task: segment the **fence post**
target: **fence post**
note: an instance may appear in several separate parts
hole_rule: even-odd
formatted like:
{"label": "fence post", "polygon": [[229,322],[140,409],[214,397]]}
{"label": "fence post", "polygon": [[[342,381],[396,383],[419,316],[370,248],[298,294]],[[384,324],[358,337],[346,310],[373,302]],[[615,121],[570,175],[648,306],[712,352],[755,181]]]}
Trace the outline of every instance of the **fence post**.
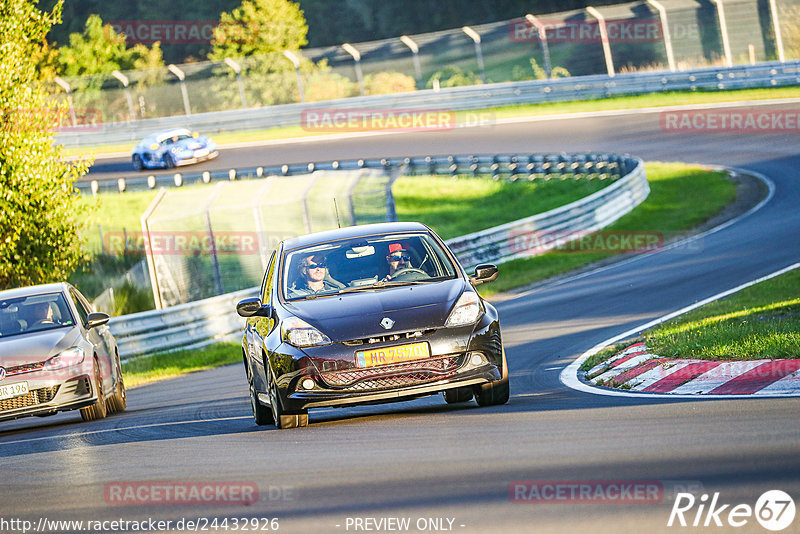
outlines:
{"label": "fence post", "polygon": [[203,207],[206,229],[210,242],[210,248],[209,252],[211,257],[216,294],[220,295],[224,293],[220,268],[211,218],[211,207],[221,193],[221,189],[227,184],[224,182],[219,182]]}
{"label": "fence post", "polygon": [[486,79],[484,63],[482,54],[481,43],[481,39],[480,35],[467,25],[461,28],[473,41],[475,46],[477,60],[479,69],[481,73],[481,78],[483,83],[486,84]]}
{"label": "fence post", "polygon": [[149,225],[148,220],[159,204],[167,192],[166,188],[161,187],[156,196],[141,217],[140,220],[142,228],[145,251],[152,289],[154,296],[154,302],[157,310],[163,309],[163,305],[161,295],[158,278],[156,271],[155,261],[153,255],[154,254],[149,229]]}
{"label": "fence post", "polygon": [[422,75],[420,62],[418,54],[419,50],[418,46],[410,37],[406,35],[402,35],[400,38],[401,42],[407,46],[412,52],[412,57],[416,75],[417,83],[420,89],[423,88],[422,81]]}
{"label": "fence post", "polygon": [[669,30],[667,14],[666,10],[663,5],[656,0],[647,0],[647,3],[654,7],[658,11],[662,28],[664,43],[670,71],[674,72],[676,69],[672,44]]}
{"label": "fence post", "polygon": [[526,18],[532,25],[536,27],[538,31],[539,41],[542,49],[547,79],[551,79],[551,64],[548,41],[546,33],[546,29],[542,23],[532,14],[526,14]]}
{"label": "fence post", "polygon": [[361,56],[360,52],[348,43],[344,43],[342,47],[346,52],[352,56],[354,60],[357,79],[359,83],[361,96],[365,96],[365,90],[362,70],[360,64]]}
{"label": "fence post", "polygon": [[770,12],[776,41],[776,45],[778,56],[780,62],[785,62],[785,57],[780,26],[780,21],[777,7],[776,0],[769,0]]}
{"label": "fence post", "polygon": [[615,77],[615,70],[612,57],[605,19],[601,13],[594,7],[589,6],[585,9],[588,13],[598,20],[603,50],[608,73],[609,77]]}
{"label": "fence post", "polygon": [[166,66],[170,72],[178,78],[180,85],[185,112],[187,116],[191,115],[188,93],[185,84],[185,75],[182,70],[173,64]]}
{"label": "fence post", "polygon": [[727,25],[724,8],[723,0],[711,0],[716,6],[716,8],[720,25],[721,37],[722,35],[723,48],[726,60],[726,65],[731,68],[733,64]]}

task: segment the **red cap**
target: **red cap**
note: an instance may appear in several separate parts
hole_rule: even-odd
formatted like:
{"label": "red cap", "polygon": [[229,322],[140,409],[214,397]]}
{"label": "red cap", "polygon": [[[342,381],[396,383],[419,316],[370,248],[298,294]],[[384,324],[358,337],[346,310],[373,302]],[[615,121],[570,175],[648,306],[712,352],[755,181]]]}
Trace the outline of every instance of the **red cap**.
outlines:
{"label": "red cap", "polygon": [[402,244],[398,243],[394,243],[389,245],[389,254],[391,254],[398,251],[405,251],[408,250],[404,248]]}

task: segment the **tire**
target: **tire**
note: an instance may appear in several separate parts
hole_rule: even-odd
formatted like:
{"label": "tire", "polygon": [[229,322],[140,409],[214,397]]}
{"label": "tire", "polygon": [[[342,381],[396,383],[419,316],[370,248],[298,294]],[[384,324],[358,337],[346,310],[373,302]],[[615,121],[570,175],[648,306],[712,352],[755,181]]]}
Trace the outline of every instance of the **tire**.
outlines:
{"label": "tire", "polygon": [[132,158],[132,164],[135,171],[139,171],[143,170],[144,167],[143,162],[139,154],[134,154]]}
{"label": "tire", "polygon": [[256,425],[260,426],[269,425],[274,423],[273,413],[271,409],[264,406],[258,401],[254,386],[251,378],[249,388],[251,407]]}
{"label": "tire", "polygon": [[174,168],[175,164],[174,160],[170,154],[165,154],[164,158],[165,168],[170,169]]}
{"label": "tire", "polygon": [[117,386],[117,390],[114,395],[110,399],[110,413],[117,413],[125,411],[127,407],[127,394],[126,387],[124,383],[124,379],[121,370],[118,366],[118,372],[119,380]]}
{"label": "tire", "polygon": [[95,359],[94,387],[98,397],[97,401],[93,404],[87,407],[79,409],[83,421],[91,421],[105,418],[108,414],[107,409],[106,402],[104,398],[102,386],[102,378],[98,362]]}
{"label": "tire", "polygon": [[476,402],[481,406],[485,406],[502,405],[508,402],[510,395],[510,391],[507,362],[504,348],[502,351],[502,365],[503,367],[501,380],[482,385],[476,388],[475,393]]}
{"label": "tire", "polygon": [[277,388],[277,384],[271,380],[270,389],[271,413],[273,422],[278,429],[298,428],[308,426],[308,414],[306,410],[288,413],[284,411],[281,405]]}
{"label": "tire", "polygon": [[474,394],[473,389],[470,385],[465,387],[454,388],[443,391],[445,401],[449,404],[463,403],[471,400]]}

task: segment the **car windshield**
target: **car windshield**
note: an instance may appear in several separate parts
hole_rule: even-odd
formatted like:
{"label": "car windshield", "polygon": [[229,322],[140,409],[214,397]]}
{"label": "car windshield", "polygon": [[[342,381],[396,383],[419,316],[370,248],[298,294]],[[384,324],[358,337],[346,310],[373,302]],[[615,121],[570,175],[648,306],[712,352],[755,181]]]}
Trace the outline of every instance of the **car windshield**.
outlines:
{"label": "car windshield", "polygon": [[284,298],[288,301],[365,291],[374,291],[396,286],[428,283],[454,278],[457,270],[446,253],[433,237],[426,233],[404,233],[398,234],[362,237],[330,242],[287,252],[283,265],[282,289]]}
{"label": "car windshield", "polygon": [[74,320],[63,294],[57,292],[5,299],[0,299],[0,337],[6,337],[15,335],[42,331],[74,325]]}

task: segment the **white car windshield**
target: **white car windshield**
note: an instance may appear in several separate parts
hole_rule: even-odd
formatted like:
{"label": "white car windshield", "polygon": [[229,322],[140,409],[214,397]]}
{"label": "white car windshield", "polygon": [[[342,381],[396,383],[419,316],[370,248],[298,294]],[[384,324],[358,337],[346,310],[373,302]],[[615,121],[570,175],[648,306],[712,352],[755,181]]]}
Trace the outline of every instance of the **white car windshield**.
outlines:
{"label": "white car windshield", "polygon": [[432,236],[426,233],[406,233],[355,238],[321,244],[288,252],[283,263],[282,289],[284,298],[291,301],[326,295],[335,295],[361,291],[378,290],[394,286],[434,282],[456,277],[456,269],[449,257]]}
{"label": "white car windshield", "polygon": [[6,337],[19,334],[42,331],[74,325],[74,320],[64,297],[63,293],[47,293],[36,295],[26,296],[0,300],[0,337]]}

